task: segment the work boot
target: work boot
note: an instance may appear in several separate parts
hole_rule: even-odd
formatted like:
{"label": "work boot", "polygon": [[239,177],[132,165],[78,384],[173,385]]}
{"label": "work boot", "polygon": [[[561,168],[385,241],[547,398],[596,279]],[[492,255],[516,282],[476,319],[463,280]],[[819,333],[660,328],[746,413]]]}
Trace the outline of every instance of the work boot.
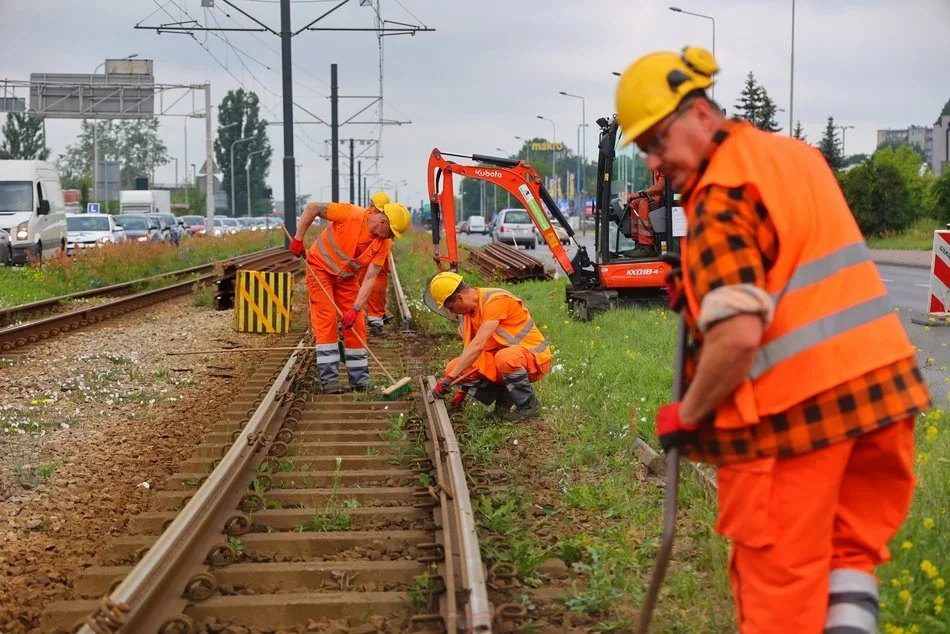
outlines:
{"label": "work boot", "polygon": [[325,394],[343,394],[343,389],[338,381],[332,381],[322,386],[323,392]]}
{"label": "work boot", "polygon": [[388,314],[384,314],[383,318],[383,324],[386,325],[391,321],[391,317]]}
{"label": "work boot", "polygon": [[522,421],[532,418],[539,412],[541,405],[536,396],[532,395],[530,399],[523,405],[517,406],[512,410],[503,414],[502,418],[507,421],[512,422]]}
{"label": "work boot", "polygon": [[379,337],[385,337],[387,333],[385,333],[382,325],[378,324],[369,324],[369,333],[374,336]]}
{"label": "work boot", "polygon": [[369,386],[367,385],[359,385],[355,386],[351,386],[351,388],[350,388],[352,392],[357,392],[364,393],[369,391]]}
{"label": "work boot", "polygon": [[493,418],[499,419],[503,419],[510,413],[513,403],[510,397],[510,393],[502,386],[495,401],[494,407],[491,414]]}

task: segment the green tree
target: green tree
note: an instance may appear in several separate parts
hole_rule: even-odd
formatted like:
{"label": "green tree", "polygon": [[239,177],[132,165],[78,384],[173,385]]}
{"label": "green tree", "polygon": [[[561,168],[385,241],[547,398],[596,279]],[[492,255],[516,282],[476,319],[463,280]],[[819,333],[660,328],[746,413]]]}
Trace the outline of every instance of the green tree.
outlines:
{"label": "green tree", "polygon": [[946,223],[950,223],[950,169],[943,171],[942,175],[932,181],[930,190],[933,203],[932,212],[935,217],[942,222]]}
{"label": "green tree", "polygon": [[2,129],[3,140],[0,144],[0,159],[29,160],[47,160],[50,152],[46,144],[42,120],[30,116],[26,113],[14,112],[8,112],[5,123]]}
{"label": "green tree", "polygon": [[[220,170],[223,174],[222,187],[229,195],[234,194],[236,215],[246,215],[247,205],[247,171],[248,157],[251,152],[262,150],[251,158],[250,187],[252,202],[252,215],[266,215],[270,210],[270,202],[261,198],[269,168],[272,151],[266,132],[267,122],[260,117],[259,97],[254,93],[240,89],[229,91],[222,100],[218,112],[219,129],[214,143],[215,159]],[[234,142],[246,138],[254,140],[237,144],[234,148],[234,162],[232,175],[231,149]]]}
{"label": "green tree", "polygon": [[800,121],[796,121],[796,125],[793,131],[792,136],[797,139],[807,142],[807,137],[804,132],[803,128]]}
{"label": "green tree", "polygon": [[188,204],[188,211],[186,215],[205,215],[206,211],[206,204],[205,195],[192,183],[188,183],[182,188],[171,192],[171,202],[174,204]]}
{"label": "green tree", "polygon": [[938,117],[938,122],[941,116],[950,115],[950,100],[948,100],[942,109],[940,114]]}
{"label": "green tree", "polygon": [[760,87],[755,78],[754,74],[751,70],[747,75],[744,85],[733,108],[734,113],[742,117],[755,125],[759,119],[762,102],[762,92]]}
{"label": "green tree", "polygon": [[833,117],[829,116],[824,134],[818,145],[819,149],[832,169],[837,170],[842,167],[843,159],[841,147]]}
{"label": "green tree", "polygon": [[90,175],[86,174],[81,177],[78,182],[76,188],[78,188],[80,193],[80,209],[85,210],[88,208],[88,204],[91,200],[92,179]]}
{"label": "green tree", "polygon": [[82,121],[80,132],[75,144],[68,145],[64,154],[60,155],[57,162],[63,187],[76,188],[84,174],[92,177],[94,150],[93,138],[95,133],[100,163],[106,161],[118,161],[120,165],[120,188],[131,189],[137,177],[150,177],[156,168],[169,162],[167,149],[158,134],[159,122],[157,118],[138,120],[126,120]]}
{"label": "green tree", "polygon": [[854,154],[844,158],[842,162],[842,167],[847,167],[853,165],[857,165],[869,159],[870,157],[869,155],[862,153],[858,154]]}
{"label": "green tree", "polygon": [[916,152],[922,161],[925,158],[922,150],[916,146],[909,143],[896,140],[888,140],[879,144],[875,149],[878,150],[889,148],[895,151],[897,151],[903,148],[909,148]]}
{"label": "green tree", "polygon": [[774,133],[781,131],[782,127],[778,123],[776,118],[777,106],[767,92],[764,87],[761,87],[762,100],[761,103],[759,120],[756,124],[760,129]]}
{"label": "green tree", "polygon": [[904,143],[895,150],[890,147],[886,147],[876,151],[873,156],[873,161],[879,165],[889,165],[895,168],[908,189],[910,212],[915,219],[925,214],[929,184],[925,178],[921,176],[921,167],[923,163],[923,156],[912,146]]}
{"label": "green tree", "polygon": [[898,169],[890,164],[881,164],[872,160],[861,164],[842,176],[841,181],[843,192],[862,232],[866,237],[901,231],[910,226],[914,219],[910,209],[910,193]]}

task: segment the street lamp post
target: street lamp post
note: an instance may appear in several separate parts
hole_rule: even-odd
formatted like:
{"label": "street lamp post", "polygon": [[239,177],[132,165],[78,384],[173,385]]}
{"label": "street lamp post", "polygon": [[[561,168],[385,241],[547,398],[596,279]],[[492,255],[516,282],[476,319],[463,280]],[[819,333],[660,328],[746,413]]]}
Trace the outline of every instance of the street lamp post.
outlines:
{"label": "street lamp post", "polygon": [[266,151],[266,149],[262,149],[260,150],[253,151],[248,154],[246,166],[247,201],[247,216],[249,217],[252,215],[251,210],[251,196],[250,175],[251,157],[256,154]]}
{"label": "street lamp post", "polygon": [[234,162],[234,149],[236,145],[240,143],[254,140],[254,137],[246,137],[236,140],[231,144],[230,153],[230,173],[231,207],[232,217],[236,217],[235,204],[235,185]]}
{"label": "street lamp post", "polygon": [[521,137],[516,135],[515,134],[514,138],[522,142],[522,144],[525,148],[526,154],[526,159],[529,163],[531,162],[530,151],[531,151],[530,144]]}
{"label": "street lamp post", "polygon": [[[674,12],[695,16],[710,20],[712,23],[712,51],[714,58],[716,54],[716,50],[715,19],[711,16],[707,15],[684,10],[678,7],[670,6],[669,9]],[[715,84],[713,84],[711,89],[712,99],[715,100]]]}
{"label": "street lamp post", "polygon": [[[512,155],[505,150],[499,147],[496,147],[496,150],[500,152],[506,156],[506,157]],[[510,193],[506,190],[506,206],[510,206]],[[495,192],[497,195],[497,186]],[[496,211],[497,209],[497,202],[496,204]],[[486,221],[490,219],[486,219]]]}
{"label": "street lamp post", "polygon": [[[579,99],[582,106],[582,122],[578,129],[578,154],[575,189],[575,211],[579,218],[583,234],[583,215],[581,202],[587,198],[583,191],[583,187],[586,183],[586,104],[585,99],[581,96],[569,93],[561,90],[558,94]],[[583,141],[583,148],[580,142],[581,138]]]}
{"label": "street lamp post", "polygon": [[854,129],[854,125],[841,125],[835,127],[839,128],[842,132],[842,141],[841,145],[842,155],[843,159],[845,155],[845,141],[846,131],[849,129]]}
{"label": "street lamp post", "polygon": [[[545,120],[552,124],[552,129],[552,179],[557,179],[556,162],[556,125],[554,121],[541,115],[537,115],[537,119]],[[554,184],[555,190],[557,190],[556,180],[552,180],[552,184]],[[557,191],[555,192],[555,196],[557,196]]]}
{"label": "street lamp post", "polygon": [[795,33],[795,0],[792,0],[791,27],[791,43],[790,66],[790,96],[789,100],[790,104],[789,109],[789,134],[793,135],[793,124],[794,80],[794,55]]}
{"label": "street lamp post", "polygon": [[[98,196],[98,158],[97,135],[98,122],[94,119],[93,124],[93,176],[93,200],[99,203]],[[139,56],[138,52],[120,59],[127,60],[132,59]],[[99,69],[105,65],[105,62],[98,64],[94,70],[93,75],[97,73]]]}

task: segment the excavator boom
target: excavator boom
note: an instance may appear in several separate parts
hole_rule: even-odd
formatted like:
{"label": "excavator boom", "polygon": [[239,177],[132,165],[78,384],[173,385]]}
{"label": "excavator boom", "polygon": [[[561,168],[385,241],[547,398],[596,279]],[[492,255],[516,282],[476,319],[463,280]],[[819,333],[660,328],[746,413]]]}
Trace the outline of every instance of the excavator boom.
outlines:
{"label": "excavator boom", "polygon": [[[554,258],[569,277],[574,274],[574,268],[549,219],[545,209],[563,226],[570,238],[574,239],[574,232],[548,192],[536,170],[525,161],[476,154],[466,155],[445,153],[433,148],[429,158],[427,170],[428,191],[431,205],[433,241],[435,249],[434,258],[441,271],[447,268],[458,269],[458,257],[453,175],[484,180],[504,189],[519,201],[544,239]],[[441,235],[440,226],[445,226],[447,256],[442,256],[439,245]],[[445,158],[447,156],[459,157],[472,160],[480,165],[464,165]]]}

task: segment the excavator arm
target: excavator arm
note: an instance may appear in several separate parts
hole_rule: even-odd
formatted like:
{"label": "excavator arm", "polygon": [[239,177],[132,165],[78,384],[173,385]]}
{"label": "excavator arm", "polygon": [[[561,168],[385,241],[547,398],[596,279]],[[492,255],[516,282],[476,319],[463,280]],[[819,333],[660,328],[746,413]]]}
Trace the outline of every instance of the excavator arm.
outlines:
{"label": "excavator arm", "polygon": [[[474,154],[466,155],[445,153],[433,148],[429,158],[427,170],[428,193],[431,205],[434,259],[440,270],[458,269],[458,258],[453,175],[487,181],[506,190],[520,202],[541,234],[555,259],[568,276],[574,275],[574,267],[561,243],[544,210],[542,204],[567,232],[570,238],[574,240],[574,232],[548,192],[536,170],[525,161]],[[446,155],[473,160],[481,165],[465,165],[446,159]],[[443,256],[440,252],[441,225],[445,227],[447,255]]]}

